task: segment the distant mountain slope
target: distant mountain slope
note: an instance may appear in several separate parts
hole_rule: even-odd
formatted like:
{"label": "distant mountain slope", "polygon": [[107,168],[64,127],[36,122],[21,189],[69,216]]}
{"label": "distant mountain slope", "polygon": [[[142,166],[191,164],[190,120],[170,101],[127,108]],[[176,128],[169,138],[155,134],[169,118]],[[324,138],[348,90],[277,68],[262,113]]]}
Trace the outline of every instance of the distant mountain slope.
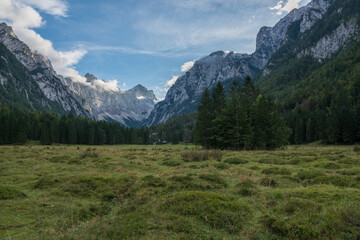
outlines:
{"label": "distant mountain slope", "polygon": [[[330,93],[329,87],[334,85],[337,81],[336,75],[340,72],[347,71],[351,72],[358,58],[351,59],[352,53],[347,50],[351,47],[355,54],[358,49],[355,45],[359,42],[360,38],[359,30],[360,22],[360,2],[357,0],[337,0],[332,4],[327,12],[322,19],[317,22],[310,30],[304,33],[299,33],[300,23],[295,21],[289,28],[289,32],[287,35],[287,40],[281,47],[277,53],[272,57],[260,76],[258,78],[257,83],[263,91],[275,97],[282,108],[290,110],[305,100],[309,100],[318,105],[321,101],[331,101],[331,99],[324,100],[327,89]],[[344,50],[350,59],[344,60]],[[327,68],[330,64],[332,68]],[[324,72],[326,68],[326,75]]]}
{"label": "distant mountain slope", "polygon": [[64,112],[60,105],[49,100],[44,94],[29,72],[5,46],[0,42],[0,103],[6,106],[15,107],[21,109],[44,111]]}
{"label": "distant mountain slope", "polygon": [[140,126],[142,120],[146,119],[152,111],[157,100],[152,90],[148,90],[140,84],[131,89],[126,91],[122,91],[116,86],[110,89],[96,86],[103,84],[103,80],[99,79],[93,75],[89,73],[85,75],[86,81],[85,83],[81,82],[76,82],[69,78],[65,78],[65,83],[77,96],[78,101],[82,103],[85,109],[88,110],[91,115],[94,119],[118,122],[126,126]]}
{"label": "distant mountain slope", "polygon": [[204,58],[196,61],[192,69],[178,79],[176,83],[169,90],[164,101],[158,103],[145,123],[147,125],[154,125],[165,122],[179,115],[196,110],[202,91],[207,87],[211,87],[218,81],[225,81],[233,77],[243,78],[247,75],[254,77],[263,69],[270,59],[287,40],[288,27],[295,22],[299,23],[298,33],[303,33],[310,29],[325,13],[333,0],[314,0],[306,6],[299,9],[295,9],[282,19],[273,27],[265,27],[261,28],[257,36],[256,45],[256,51],[252,54],[242,54],[231,52],[215,52]]}
{"label": "distant mountain slope", "polygon": [[32,50],[16,36],[12,29],[3,22],[0,26],[0,44],[1,57],[0,62],[1,104],[9,106],[15,106],[31,110],[48,111],[59,114],[65,114],[70,113],[84,116],[98,120],[103,120],[117,122],[126,126],[140,126],[142,121],[147,118],[154,107],[157,100],[153,92],[140,85],[137,86],[127,91],[122,91],[116,86],[111,86],[103,81],[90,74],[85,75],[86,82],[78,82],[68,78],[64,78],[56,73],[52,66],[50,61],[45,57]]}
{"label": "distant mountain slope", "polygon": [[[53,68],[49,59],[33,51],[15,35],[11,27],[8,26],[4,23],[0,23],[0,42],[23,64],[33,80],[29,81],[31,82],[35,81],[42,94],[36,97],[41,102],[40,104],[46,109],[55,113],[61,114],[68,113],[72,113],[77,115],[88,116],[88,114],[82,107],[69,90],[62,82],[62,77],[57,75]],[[12,86],[19,89],[12,89],[9,91],[17,91],[24,92],[27,87],[24,87],[28,84],[24,78],[13,78],[10,76],[9,80],[16,80],[16,84]],[[32,84],[32,92],[37,92],[35,85]],[[29,102],[35,106],[37,106],[37,104]],[[17,69],[21,69],[19,66]],[[12,74],[16,74],[14,71]]]}

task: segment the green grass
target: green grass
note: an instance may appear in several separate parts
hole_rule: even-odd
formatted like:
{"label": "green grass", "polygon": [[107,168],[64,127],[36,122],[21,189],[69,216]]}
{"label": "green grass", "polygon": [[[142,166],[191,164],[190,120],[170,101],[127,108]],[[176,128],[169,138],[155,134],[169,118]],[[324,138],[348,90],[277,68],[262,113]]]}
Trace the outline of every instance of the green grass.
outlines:
{"label": "green grass", "polygon": [[25,146],[0,146],[0,239],[187,239],[340,239],[360,239],[360,157],[355,146],[293,146],[281,151],[225,151],[219,152],[205,151],[193,146],[93,146],[49,146],[29,145]]}

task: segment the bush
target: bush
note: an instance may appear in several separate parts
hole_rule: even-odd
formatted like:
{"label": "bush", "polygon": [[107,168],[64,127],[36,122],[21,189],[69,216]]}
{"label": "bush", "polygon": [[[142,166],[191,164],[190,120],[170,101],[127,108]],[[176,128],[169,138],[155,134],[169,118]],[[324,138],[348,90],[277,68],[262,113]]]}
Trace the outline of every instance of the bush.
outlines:
{"label": "bush", "polygon": [[25,198],[26,196],[27,195],[18,190],[11,187],[5,186],[0,186],[0,200],[18,199]]}
{"label": "bush", "polygon": [[163,206],[164,210],[184,216],[194,217],[213,228],[226,230],[229,233],[233,234],[237,233],[241,230],[246,218],[250,215],[250,211],[248,207],[225,196],[208,192],[190,191],[192,192],[185,192],[177,193],[166,200]]}
{"label": "bush", "polygon": [[196,162],[203,161],[207,160],[212,159],[219,161],[221,161],[222,157],[222,153],[218,151],[201,151],[191,150],[193,151],[188,151],[184,153],[181,154],[182,159],[187,162]]}
{"label": "bush", "polygon": [[226,163],[238,165],[239,164],[244,164],[248,163],[248,161],[243,159],[235,158],[228,158],[230,159],[225,159],[224,162]]}

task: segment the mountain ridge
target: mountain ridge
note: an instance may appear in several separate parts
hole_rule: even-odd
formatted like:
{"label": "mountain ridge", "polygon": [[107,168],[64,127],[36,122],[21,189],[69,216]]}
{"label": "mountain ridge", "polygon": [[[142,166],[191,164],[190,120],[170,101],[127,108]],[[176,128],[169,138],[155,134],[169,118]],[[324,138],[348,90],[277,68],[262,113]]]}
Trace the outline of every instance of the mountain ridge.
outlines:
{"label": "mountain ridge", "polygon": [[242,79],[248,76],[254,77],[264,69],[270,59],[287,39],[288,26],[297,21],[301,21],[299,31],[304,32],[310,29],[316,21],[321,18],[333,1],[331,0],[314,0],[302,8],[293,10],[279,21],[274,27],[262,27],[257,35],[256,46],[256,51],[252,54],[244,54],[232,52],[225,53],[221,51],[215,52],[195,62],[194,67],[180,77],[167,93],[165,100],[156,104],[148,119],[144,121],[144,125],[156,125],[167,121],[177,116],[191,112],[196,110],[201,94],[206,87],[211,87],[218,81],[223,82],[232,78],[238,78]]}

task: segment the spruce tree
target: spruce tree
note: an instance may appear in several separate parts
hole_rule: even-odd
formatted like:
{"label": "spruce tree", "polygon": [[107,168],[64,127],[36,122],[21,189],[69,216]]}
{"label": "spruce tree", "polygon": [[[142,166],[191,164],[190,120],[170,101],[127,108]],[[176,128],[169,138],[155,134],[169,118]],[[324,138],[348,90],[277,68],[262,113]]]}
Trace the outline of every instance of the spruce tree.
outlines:
{"label": "spruce tree", "polygon": [[202,96],[200,103],[198,107],[196,119],[195,130],[194,139],[195,137],[195,143],[203,146],[207,148],[211,147],[210,146],[210,133],[211,135],[210,129],[212,125],[212,121],[214,120],[214,114],[212,109],[213,107],[212,99],[208,88],[206,88],[203,93]]}

